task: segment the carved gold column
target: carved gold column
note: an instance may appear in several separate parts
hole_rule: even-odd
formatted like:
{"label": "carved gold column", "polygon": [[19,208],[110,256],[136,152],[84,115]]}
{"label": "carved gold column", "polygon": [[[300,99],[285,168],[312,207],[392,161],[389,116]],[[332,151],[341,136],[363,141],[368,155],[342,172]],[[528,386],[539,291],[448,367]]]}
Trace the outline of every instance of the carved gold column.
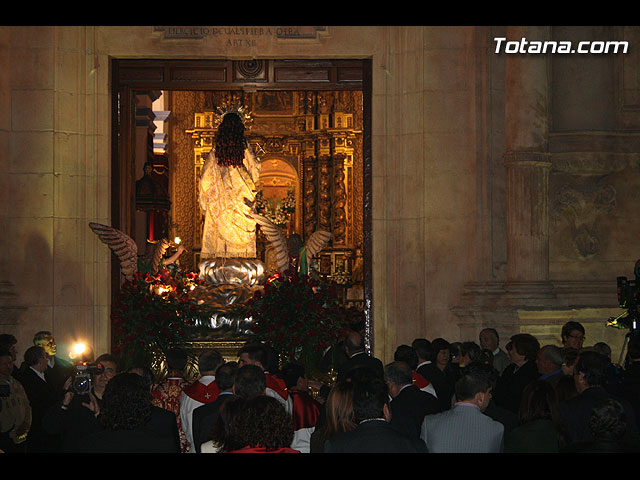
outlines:
{"label": "carved gold column", "polygon": [[[549,279],[549,174],[551,165],[548,150],[548,55],[508,54],[506,58],[506,124],[505,128],[506,146],[505,156],[507,211],[507,281],[505,285],[507,291],[518,292],[527,296],[552,295]],[[549,27],[509,27],[507,35],[509,40],[519,40],[523,38],[543,41],[549,38]]]}
{"label": "carved gold column", "polygon": [[[354,248],[353,196],[354,194],[353,177],[354,145],[355,131],[336,131],[333,138],[334,176],[333,212],[334,218],[333,245]],[[336,129],[353,127],[352,115],[337,112],[334,117],[334,123]]]}
{"label": "carved gold column", "polygon": [[333,196],[333,246],[346,246],[347,242],[347,192],[345,187],[344,154],[336,154],[333,159],[333,187],[334,191]]}
{"label": "carved gold column", "polygon": [[302,189],[303,197],[303,225],[304,237],[307,238],[317,230],[317,218],[316,211],[317,203],[316,199],[317,191],[316,187],[317,171],[317,161],[315,155],[314,141],[304,142],[303,163],[303,185]]}
{"label": "carved gold column", "polygon": [[331,191],[332,179],[331,156],[327,155],[323,155],[318,158],[318,228],[323,230],[330,231],[332,226],[331,223]]}

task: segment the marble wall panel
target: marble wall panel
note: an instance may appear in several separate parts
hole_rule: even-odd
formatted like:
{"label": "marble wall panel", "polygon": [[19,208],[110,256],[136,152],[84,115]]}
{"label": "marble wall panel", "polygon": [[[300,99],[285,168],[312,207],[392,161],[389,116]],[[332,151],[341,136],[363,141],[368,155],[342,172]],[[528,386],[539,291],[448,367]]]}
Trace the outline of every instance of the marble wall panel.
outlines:
{"label": "marble wall panel", "polygon": [[11,134],[8,149],[3,151],[8,152],[7,158],[9,159],[8,172],[15,173],[52,173],[54,151],[53,144],[53,135],[51,131],[18,131]]}
{"label": "marble wall panel", "polygon": [[53,215],[54,176],[51,174],[32,174],[12,174],[10,183],[9,194],[10,201],[13,207],[11,214],[16,217],[31,217],[35,218],[50,217]]}
{"label": "marble wall panel", "polygon": [[13,90],[12,95],[11,112],[12,116],[11,123],[12,130],[17,131],[52,131],[54,122],[54,93],[50,90],[28,90]]}
{"label": "marble wall panel", "polygon": [[57,91],[55,94],[55,120],[56,132],[62,132],[77,133],[82,130],[84,118],[82,111],[81,98],[77,93],[73,92]]}

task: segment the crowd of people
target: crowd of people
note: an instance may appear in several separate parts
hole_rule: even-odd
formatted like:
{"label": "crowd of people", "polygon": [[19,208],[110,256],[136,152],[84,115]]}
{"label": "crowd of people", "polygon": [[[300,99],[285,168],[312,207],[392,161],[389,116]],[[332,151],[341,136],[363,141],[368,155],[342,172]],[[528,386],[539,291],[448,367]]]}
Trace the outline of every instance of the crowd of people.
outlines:
{"label": "crowd of people", "polygon": [[84,358],[91,367],[88,382],[78,381],[78,367],[58,357],[52,333],[38,331],[18,366],[15,336],[0,334],[0,450],[5,453],[283,453],[543,453],[640,452],[640,336],[630,334],[624,366],[612,362],[610,346],[602,342],[586,347],[583,325],[569,321],[561,330],[562,345],[541,345],[535,336],[523,332],[512,336],[502,348],[497,330],[486,327],[475,341],[450,342],[444,339],[417,338],[409,345],[397,345],[392,362],[385,364],[366,351],[362,332],[353,330],[324,356],[333,360],[320,365],[334,369],[331,381],[323,383],[310,377],[306,366],[292,361],[282,365],[274,349],[267,345],[246,343],[230,361],[214,349],[203,350],[197,357],[198,378],[192,382],[185,378],[189,359],[186,351],[177,349],[166,352],[166,374],[159,380],[147,364],[119,371],[117,358],[109,354]]}

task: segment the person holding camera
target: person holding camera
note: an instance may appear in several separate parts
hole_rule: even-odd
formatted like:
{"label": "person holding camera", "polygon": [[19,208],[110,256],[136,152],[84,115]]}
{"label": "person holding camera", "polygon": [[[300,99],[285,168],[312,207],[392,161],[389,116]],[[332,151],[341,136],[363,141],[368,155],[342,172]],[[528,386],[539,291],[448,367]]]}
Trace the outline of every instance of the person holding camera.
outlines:
{"label": "person holding camera", "polygon": [[98,419],[102,405],[102,398],[108,383],[115,375],[117,368],[115,358],[105,353],[91,363],[84,362],[75,366],[73,375],[69,376],[64,385],[64,394],[61,401],[56,405],[48,410],[42,423],[48,433],[58,435],[62,438],[57,451],[61,452],[73,452],[78,451],[84,438],[89,435],[102,429]]}

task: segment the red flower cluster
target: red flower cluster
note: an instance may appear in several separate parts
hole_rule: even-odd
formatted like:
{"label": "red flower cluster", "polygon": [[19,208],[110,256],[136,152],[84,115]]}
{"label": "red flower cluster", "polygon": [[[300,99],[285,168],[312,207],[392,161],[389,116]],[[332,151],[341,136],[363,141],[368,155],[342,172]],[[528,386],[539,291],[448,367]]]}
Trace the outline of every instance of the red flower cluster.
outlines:
{"label": "red flower cluster", "polygon": [[195,272],[183,273],[176,269],[165,269],[154,275],[138,271],[132,280],[124,282],[112,308],[112,324],[115,342],[113,352],[118,355],[123,365],[131,365],[141,361],[150,365],[156,353],[166,350],[170,345],[184,340],[189,327],[195,324],[199,313],[198,307],[189,299],[189,292],[201,282]]}
{"label": "red flower cluster", "polygon": [[339,303],[336,283],[318,276],[300,275],[296,272],[288,271],[282,275],[278,274],[268,279],[262,290],[258,290],[248,302],[246,314],[252,318],[251,328],[257,339],[275,348],[280,354],[283,360],[294,360],[302,362],[312,371],[317,365],[325,349],[336,342],[347,328],[348,317],[346,308]]}

